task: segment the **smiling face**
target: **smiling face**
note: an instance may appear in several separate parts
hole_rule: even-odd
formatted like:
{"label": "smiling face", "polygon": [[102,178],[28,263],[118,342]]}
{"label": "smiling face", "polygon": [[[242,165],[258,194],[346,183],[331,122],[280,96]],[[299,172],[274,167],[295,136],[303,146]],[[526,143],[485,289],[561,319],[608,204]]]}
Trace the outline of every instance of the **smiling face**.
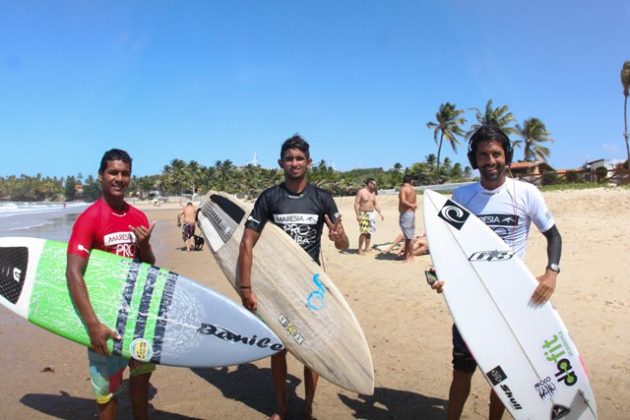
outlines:
{"label": "smiling face", "polygon": [[104,169],[99,175],[99,180],[101,184],[103,192],[103,196],[109,201],[110,199],[117,200],[122,200],[129,185],[130,184],[131,172],[130,164],[119,160],[108,160]]}
{"label": "smiling face", "polygon": [[481,178],[481,184],[487,189],[495,189],[502,185],[505,181],[506,163],[506,156],[501,142],[496,140],[486,140],[478,143],[475,154],[476,162],[478,166]]}
{"label": "smiling face", "polygon": [[299,149],[295,148],[290,148],[285,151],[283,157],[278,162],[280,166],[284,171],[286,180],[300,180],[305,178],[308,168],[311,164],[311,160],[307,157],[305,153]]}

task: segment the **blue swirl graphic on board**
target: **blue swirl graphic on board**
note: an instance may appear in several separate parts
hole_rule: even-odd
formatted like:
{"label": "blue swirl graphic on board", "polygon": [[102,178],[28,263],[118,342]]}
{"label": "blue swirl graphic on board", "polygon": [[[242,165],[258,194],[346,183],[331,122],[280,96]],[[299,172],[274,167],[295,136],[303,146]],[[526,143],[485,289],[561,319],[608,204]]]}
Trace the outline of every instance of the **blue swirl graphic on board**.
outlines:
{"label": "blue swirl graphic on board", "polygon": [[326,303],[325,299],[326,291],[324,284],[320,281],[319,277],[319,273],[314,275],[312,280],[317,289],[313,291],[308,295],[307,300],[307,307],[313,311],[317,311],[323,308]]}

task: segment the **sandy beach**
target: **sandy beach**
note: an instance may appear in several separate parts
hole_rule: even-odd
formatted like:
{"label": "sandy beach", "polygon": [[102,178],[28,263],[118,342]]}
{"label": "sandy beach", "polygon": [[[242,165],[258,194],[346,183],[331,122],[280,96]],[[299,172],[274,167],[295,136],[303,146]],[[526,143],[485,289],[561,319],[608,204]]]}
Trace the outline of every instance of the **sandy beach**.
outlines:
{"label": "sandy beach", "polygon": [[[430,261],[430,256],[417,257],[412,263],[402,263],[393,255],[374,251],[364,256],[357,255],[358,227],[354,217],[352,196],[337,199],[351,243],[349,251],[340,252],[326,239],[323,250],[325,269],[345,295],[363,328],[371,348],[375,371],[375,392],[373,396],[356,395],[321,380],[314,405],[314,415],[320,419],[444,419],[451,374],[451,318],[444,300],[427,286],[422,271]],[[630,311],[630,189],[594,189],[543,193],[563,238],[562,270],[553,302],[570,331],[588,369],[601,419],[625,419],[630,411],[630,364],[628,360]],[[34,326],[1,307],[0,312],[0,373],[0,419],[53,418],[95,418],[96,409],[91,392],[84,348]],[[190,369],[160,366],[152,378],[151,417],[159,419],[179,419],[194,418],[262,419],[274,412],[269,359],[245,365],[214,369]],[[157,220],[152,240],[159,265],[196,280],[236,300],[237,296],[216,265],[209,250],[198,252],[183,252],[180,231],[176,224],[177,205],[155,207],[144,205],[150,220]],[[390,242],[398,233],[397,196],[378,196],[385,220],[379,223],[371,244]],[[463,418],[478,419],[487,417],[488,384],[477,372]],[[292,413],[299,414],[304,393],[301,364],[289,356],[289,395]],[[536,275],[540,275],[546,263],[545,239],[533,226],[528,248],[527,265]],[[120,398],[119,418],[131,418],[127,396]],[[423,231],[423,218],[420,210],[416,215],[417,231]]]}

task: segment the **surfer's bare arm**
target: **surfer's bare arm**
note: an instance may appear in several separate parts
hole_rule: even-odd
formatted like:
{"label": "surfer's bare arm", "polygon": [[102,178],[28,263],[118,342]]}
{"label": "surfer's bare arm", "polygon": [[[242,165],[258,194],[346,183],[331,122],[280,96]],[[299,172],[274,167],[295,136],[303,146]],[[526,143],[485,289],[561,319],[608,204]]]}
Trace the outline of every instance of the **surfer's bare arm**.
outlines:
{"label": "surfer's bare arm", "polygon": [[362,189],[358,191],[355,198],[354,208],[357,220],[358,222],[359,220],[359,213],[362,200]]}
{"label": "surfer's bare arm", "polygon": [[328,238],[335,243],[335,247],[340,250],[346,250],[349,246],[349,240],[347,235],[343,227],[341,214],[337,218],[336,223],[332,223],[328,215],[324,215],[325,222],[329,230]]}
{"label": "surfer's bare arm", "polygon": [[102,354],[108,354],[107,343],[107,339],[110,338],[118,340],[120,337],[117,333],[101,323],[94,311],[89,299],[87,288],[83,277],[88,263],[88,259],[69,254],[67,257],[66,278],[69,291],[75,306],[79,312],[88,330],[92,348],[96,352]]}
{"label": "surfer's bare arm", "polygon": [[251,278],[251,272],[253,257],[253,249],[260,236],[260,233],[250,228],[245,228],[240,244],[238,260],[240,280],[240,294],[243,306],[250,311],[257,311],[257,299],[255,294],[252,289]]}
{"label": "surfer's bare arm", "polygon": [[552,266],[559,266],[560,259],[562,248],[562,238],[556,226],[554,226],[543,233],[547,240],[547,249],[548,263],[544,273],[537,278],[539,283],[532,296],[532,301],[536,304],[542,304],[549,300],[555,289],[558,272],[549,268]]}
{"label": "surfer's bare arm", "polygon": [[144,226],[140,226],[136,227],[130,226],[137,239],[138,258],[143,262],[154,265],[156,260],[153,253],[152,248],[150,244],[150,238],[153,230],[155,226],[156,222],[152,222],[148,228]]}
{"label": "surfer's bare arm", "polygon": [[415,210],[417,209],[417,205],[415,202],[416,197],[413,196],[413,192],[410,186],[406,186],[401,187],[399,194],[399,201],[402,206],[406,209]]}

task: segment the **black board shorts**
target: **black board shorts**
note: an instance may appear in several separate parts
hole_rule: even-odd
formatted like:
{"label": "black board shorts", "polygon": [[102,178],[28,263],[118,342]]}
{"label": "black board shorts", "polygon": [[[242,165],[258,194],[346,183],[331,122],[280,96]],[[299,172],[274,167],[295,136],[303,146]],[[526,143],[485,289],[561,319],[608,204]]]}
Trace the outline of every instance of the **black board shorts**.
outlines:
{"label": "black board shorts", "polygon": [[468,373],[474,373],[477,366],[477,363],[469,350],[465,342],[461,336],[455,324],[453,324],[452,329],[453,357],[452,362],[454,370],[462,371]]}

